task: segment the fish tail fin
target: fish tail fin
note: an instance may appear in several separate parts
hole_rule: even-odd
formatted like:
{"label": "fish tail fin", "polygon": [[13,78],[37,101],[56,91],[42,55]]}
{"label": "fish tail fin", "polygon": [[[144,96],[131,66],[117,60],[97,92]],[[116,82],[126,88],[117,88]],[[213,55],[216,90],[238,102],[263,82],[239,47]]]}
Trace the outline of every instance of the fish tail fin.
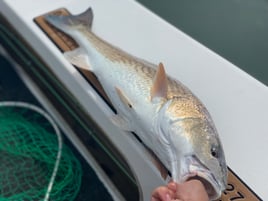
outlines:
{"label": "fish tail fin", "polygon": [[82,27],[81,26],[91,29],[92,24],[93,20],[93,12],[91,8],[88,8],[87,10],[82,13],[78,15],[73,15],[65,16],[61,15],[61,16],[50,14],[49,14],[46,16],[45,17],[46,21],[53,25],[54,26],[67,33],[71,33],[72,30],[78,27]]}

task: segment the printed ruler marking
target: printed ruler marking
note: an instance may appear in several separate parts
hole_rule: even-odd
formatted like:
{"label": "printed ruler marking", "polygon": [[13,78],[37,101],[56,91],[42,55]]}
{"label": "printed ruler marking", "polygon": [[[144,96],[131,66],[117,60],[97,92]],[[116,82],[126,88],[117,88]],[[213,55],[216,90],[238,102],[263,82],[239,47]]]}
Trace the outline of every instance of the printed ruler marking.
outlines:
{"label": "printed ruler marking", "polygon": [[[226,190],[222,194],[221,198],[216,201],[260,201],[262,200],[233,172],[229,167],[228,170],[228,184]],[[41,16],[37,17],[34,20],[36,23],[47,35],[55,44],[62,52],[69,51],[74,49],[78,47],[77,43],[70,37],[47,23],[44,18],[45,14]],[[101,85],[100,84],[94,74],[87,70],[79,69],[81,73],[94,87],[102,96],[107,102],[111,104]],[[58,9],[58,10],[50,12],[51,14],[62,15],[69,15],[70,13],[65,9]]]}
{"label": "printed ruler marking", "polygon": [[222,194],[221,198],[216,201],[261,201],[262,199],[257,196],[238,176],[229,168],[228,169],[228,184],[226,189]]}

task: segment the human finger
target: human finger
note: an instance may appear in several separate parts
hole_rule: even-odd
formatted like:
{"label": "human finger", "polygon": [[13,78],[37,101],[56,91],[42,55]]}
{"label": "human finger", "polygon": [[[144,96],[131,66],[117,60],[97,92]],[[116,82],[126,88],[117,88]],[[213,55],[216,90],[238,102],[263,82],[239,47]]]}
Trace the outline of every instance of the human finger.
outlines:
{"label": "human finger", "polygon": [[152,192],[151,201],[173,201],[171,200],[175,198],[175,192],[174,192],[165,186],[162,186],[157,188]]}

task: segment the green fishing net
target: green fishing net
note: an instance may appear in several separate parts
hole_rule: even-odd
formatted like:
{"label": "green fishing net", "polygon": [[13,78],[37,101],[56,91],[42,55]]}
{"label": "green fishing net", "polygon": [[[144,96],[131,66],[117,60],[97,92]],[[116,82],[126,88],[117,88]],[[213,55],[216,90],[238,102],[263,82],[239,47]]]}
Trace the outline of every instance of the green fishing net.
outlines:
{"label": "green fishing net", "polygon": [[80,188],[82,170],[79,162],[68,147],[63,144],[60,132],[51,118],[41,109],[27,103],[11,102],[0,102],[0,201],[37,201],[41,200],[64,201],[71,201],[75,199]]}

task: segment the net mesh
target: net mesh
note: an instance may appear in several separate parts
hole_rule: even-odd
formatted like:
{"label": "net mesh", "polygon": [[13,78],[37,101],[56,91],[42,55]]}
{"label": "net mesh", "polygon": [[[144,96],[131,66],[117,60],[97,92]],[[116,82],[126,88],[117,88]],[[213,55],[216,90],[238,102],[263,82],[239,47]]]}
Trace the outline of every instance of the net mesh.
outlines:
{"label": "net mesh", "polygon": [[74,200],[80,188],[81,182],[82,170],[79,162],[68,147],[62,144],[60,135],[53,125],[43,114],[25,104],[19,106],[10,104],[4,106],[0,104],[0,191],[0,201],[24,201],[37,200],[70,201]]}

